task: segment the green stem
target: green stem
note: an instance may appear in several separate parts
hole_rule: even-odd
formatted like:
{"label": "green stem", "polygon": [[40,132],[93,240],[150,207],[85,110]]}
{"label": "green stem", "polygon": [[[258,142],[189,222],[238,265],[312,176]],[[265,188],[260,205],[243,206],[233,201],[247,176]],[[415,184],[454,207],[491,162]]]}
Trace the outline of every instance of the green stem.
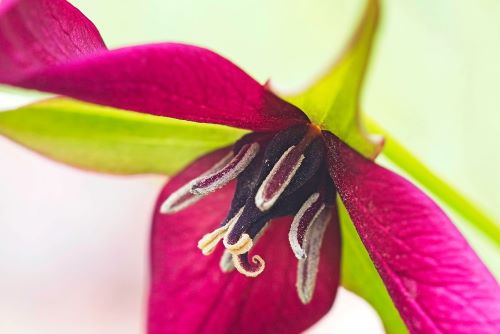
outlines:
{"label": "green stem", "polygon": [[470,222],[479,230],[498,245],[500,245],[500,226],[496,223],[494,219],[485,213],[476,205],[453,187],[435,174],[386,131],[371,119],[366,118],[366,125],[371,132],[383,135],[385,138],[385,144],[383,152],[385,156],[421,184],[436,197],[442,201],[457,213]]}

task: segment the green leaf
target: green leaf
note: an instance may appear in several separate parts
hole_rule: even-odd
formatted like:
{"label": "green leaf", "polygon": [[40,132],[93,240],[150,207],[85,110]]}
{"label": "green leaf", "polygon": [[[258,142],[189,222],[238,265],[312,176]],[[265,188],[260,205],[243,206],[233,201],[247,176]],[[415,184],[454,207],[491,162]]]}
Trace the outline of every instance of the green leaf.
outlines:
{"label": "green leaf", "polygon": [[342,239],[341,284],[347,289],[355,293],[366,300],[377,312],[381,318],[387,333],[392,334],[402,334],[408,332],[383,283],[356,231],[354,226],[341,200],[337,199],[340,219]]}
{"label": "green leaf", "polygon": [[329,130],[358,151],[368,157],[375,157],[381,150],[381,141],[366,134],[361,125],[359,101],[362,83],[368,62],[378,22],[380,9],[378,0],[368,0],[364,14],[348,46],[336,64],[324,76],[305,91],[295,96],[284,97],[290,102],[301,108],[309,117],[313,123],[320,125],[323,129]]}
{"label": "green leaf", "polygon": [[212,150],[231,144],[246,132],[228,127],[183,121],[104,107],[63,98],[57,98],[26,106],[12,111],[0,112],[0,133],[17,142],[50,158],[81,168],[95,171],[122,174],[150,173],[171,174],[182,168],[195,158]]}

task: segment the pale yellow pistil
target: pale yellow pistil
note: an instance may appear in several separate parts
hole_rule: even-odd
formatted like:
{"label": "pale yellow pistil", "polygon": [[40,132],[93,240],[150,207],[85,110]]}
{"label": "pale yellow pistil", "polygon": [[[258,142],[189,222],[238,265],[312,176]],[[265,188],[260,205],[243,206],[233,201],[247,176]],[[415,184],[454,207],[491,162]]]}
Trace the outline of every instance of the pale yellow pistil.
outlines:
{"label": "pale yellow pistil", "polygon": [[224,245],[226,249],[230,252],[235,255],[243,254],[249,251],[253,246],[253,241],[248,234],[242,234],[239,240],[234,244],[229,244],[227,240],[228,234],[229,236],[230,231],[228,231],[225,235],[223,242]]}
{"label": "pale yellow pistil", "polygon": [[225,235],[228,228],[228,224],[224,226],[220,227],[213,231],[209,233],[204,235],[198,242],[198,247],[202,252],[203,255],[209,255],[214,251],[217,244],[224,236]]}
{"label": "pale yellow pistil", "polygon": [[261,257],[257,255],[253,256],[251,260],[255,266],[256,270],[252,271],[248,270],[241,262],[239,255],[247,253],[253,247],[254,243],[251,237],[246,233],[242,234],[239,239],[235,244],[230,244],[228,241],[228,237],[241,215],[243,211],[242,207],[235,216],[225,225],[218,228],[211,232],[204,235],[198,242],[198,247],[204,255],[210,255],[214,250],[219,241],[223,239],[223,243],[226,249],[221,264],[223,271],[230,271],[231,267],[228,262],[228,256],[231,256],[232,262],[235,268],[241,273],[248,277],[256,277],[264,270],[265,262]]}
{"label": "pale yellow pistil", "polygon": [[251,260],[256,266],[257,264],[257,269],[253,271],[250,271],[244,268],[238,255],[232,254],[233,259],[233,263],[236,269],[242,274],[248,277],[256,277],[262,273],[264,271],[265,267],[265,261],[258,255],[254,255]]}

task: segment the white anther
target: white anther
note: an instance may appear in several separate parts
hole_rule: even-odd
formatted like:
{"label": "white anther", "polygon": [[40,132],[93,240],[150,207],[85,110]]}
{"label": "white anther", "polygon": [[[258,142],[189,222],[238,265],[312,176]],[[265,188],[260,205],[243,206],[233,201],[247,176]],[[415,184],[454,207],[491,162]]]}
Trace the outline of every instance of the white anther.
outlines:
{"label": "white anther", "polygon": [[332,212],[328,209],[325,209],[312,225],[307,234],[303,246],[307,257],[298,261],[296,286],[299,297],[303,304],[308,304],[312,299],[314,293],[320,258],[320,251],[322,242],[327,226],[331,219]]}
{"label": "white anther", "polygon": [[200,200],[204,196],[190,194],[191,185],[192,184],[188,183],[177,190],[170,195],[162,204],[160,208],[160,212],[164,214],[170,214],[175,213],[188,207]]}
{"label": "white anther", "polygon": [[214,251],[216,246],[220,240],[224,237],[225,232],[227,231],[228,226],[227,224],[225,225],[220,227],[211,232],[206,234],[199,240],[197,245],[200,250],[201,248],[203,256],[204,255],[209,255]]}
{"label": "white anther", "polygon": [[[313,213],[313,216],[309,218],[310,220],[306,222],[303,222],[302,221],[306,212],[312,207],[315,202],[319,199],[320,195],[319,193],[314,193],[305,201],[295,216],[291,225],[289,233],[289,239],[290,245],[297,259],[305,259],[307,255],[306,254],[303,248],[304,243],[307,236],[307,232],[315,222],[325,207],[324,203],[319,207],[317,211]],[[304,235],[302,237],[302,247],[299,241],[298,229],[302,222],[302,224],[307,224],[305,231],[303,231]]]}
{"label": "white anther", "polygon": [[218,168],[214,168],[212,172],[204,176],[199,177],[191,183],[191,192],[196,195],[204,195],[214,191],[224,186],[234,179],[245,170],[252,161],[259,151],[260,147],[259,143],[251,143],[243,146],[237,154],[228,162]]}
{"label": "white anther", "polygon": [[167,214],[172,214],[182,210],[192,205],[204,197],[207,194],[200,195],[191,193],[191,189],[194,183],[200,178],[201,178],[215,170],[219,169],[229,161],[233,158],[233,154],[231,151],[215,164],[208,170],[200,176],[189,182],[172,193],[162,204],[160,208],[160,213]]}
{"label": "white anther", "polygon": [[296,173],[305,157],[304,157],[303,153],[300,157],[284,180],[281,181],[277,189],[269,196],[269,189],[270,181],[274,179],[276,174],[282,167],[285,160],[293,150],[295,146],[291,146],[285,151],[278,161],[273,167],[271,171],[267,176],[259,188],[255,197],[255,203],[257,207],[263,212],[269,210],[273,206],[290,182]]}

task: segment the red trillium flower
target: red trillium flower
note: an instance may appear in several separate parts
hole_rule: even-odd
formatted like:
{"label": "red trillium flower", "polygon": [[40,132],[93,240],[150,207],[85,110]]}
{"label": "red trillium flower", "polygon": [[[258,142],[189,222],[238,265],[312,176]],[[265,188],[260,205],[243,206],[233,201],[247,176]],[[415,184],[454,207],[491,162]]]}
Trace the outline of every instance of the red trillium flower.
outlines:
{"label": "red trillium flower", "polygon": [[[171,179],[160,194],[154,213],[151,244],[151,280],[148,323],[148,333],[296,333],[310,327],[331,308],[340,281],[341,237],[338,205],[342,202],[408,330],[413,333],[500,333],[500,289],[498,284],[442,210],[424,193],[406,179],[373,162],[381,147],[358,132],[356,118],[341,119],[307,108],[300,97],[281,99],[266,85],[261,85],[228,60],[206,49],[182,44],[155,44],[108,50],[94,25],[73,6],[62,0],[4,0],[0,8],[0,83],[54,93],[84,101],[126,110],[197,122],[220,124],[250,131],[230,145],[201,156]],[[355,93],[353,103],[331,108],[355,116],[357,112],[356,100],[378,13],[378,2],[370,1],[360,28],[348,53],[351,63],[339,61],[333,72],[351,78],[343,83],[347,89]],[[51,157],[65,161],[58,153],[46,151],[37,143],[30,143],[4,129],[2,133]],[[336,86],[331,98],[342,95],[344,87]],[[328,91],[313,88],[328,96]]]}

